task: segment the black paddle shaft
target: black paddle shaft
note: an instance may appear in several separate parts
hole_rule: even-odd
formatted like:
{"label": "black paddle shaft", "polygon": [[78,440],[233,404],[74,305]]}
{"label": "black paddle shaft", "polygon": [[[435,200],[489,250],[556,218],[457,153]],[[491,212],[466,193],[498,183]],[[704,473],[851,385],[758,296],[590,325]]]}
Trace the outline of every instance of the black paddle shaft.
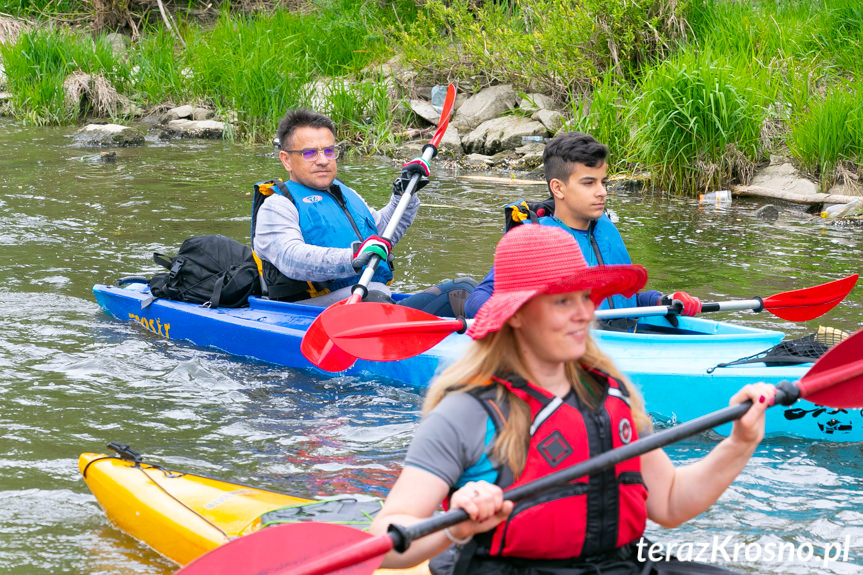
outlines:
{"label": "black paddle shaft", "polygon": [[702,304],[701,312],[737,311],[740,310],[751,310],[756,313],[764,310],[764,303],[762,298],[756,296],[749,300],[742,300],[722,302],[710,302]]}
{"label": "black paddle shaft", "polygon": [[[747,412],[752,404],[750,400],[705,415],[690,421],[649,435],[632,443],[606,452],[602,454],[507,491],[504,493],[506,500],[516,501],[532,496],[552,487],[567,483],[581,477],[588,476],[616,465],[621,462],[638,456],[740,418]],[[393,541],[393,549],[401,553],[408,549],[412,541],[469,519],[468,513],[459,507],[408,527],[392,524],[388,527],[388,533]],[[773,404],[792,405],[799,397],[799,389],[794,383],[783,381],[778,384]]]}

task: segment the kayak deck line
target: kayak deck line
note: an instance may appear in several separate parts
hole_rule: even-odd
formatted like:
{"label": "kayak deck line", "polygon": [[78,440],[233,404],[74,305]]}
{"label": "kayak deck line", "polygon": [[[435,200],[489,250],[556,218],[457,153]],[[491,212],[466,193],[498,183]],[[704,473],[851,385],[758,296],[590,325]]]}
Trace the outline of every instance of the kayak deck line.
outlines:
{"label": "kayak deck line", "polygon": [[[813,364],[767,366],[762,362],[721,367],[717,365],[762,352],[784,340],[783,332],[694,317],[678,316],[679,327],[672,326],[664,316],[640,318],[636,333],[591,330],[596,342],[641,391],[650,414],[660,422],[684,421],[727,405],[728,398],[745,384],[760,381],[775,383],[784,380],[797,381]],[[306,330],[322,311],[322,307],[250,297],[248,307],[213,309],[185,302],[156,299],[143,308],[151,299],[146,283],[133,283],[120,287],[97,284],[93,289],[96,300],[107,314],[122,321],[132,323],[162,338],[187,341],[196,345],[291,368],[307,369],[329,378],[334,374],[319,370],[301,354],[300,345]],[[863,415],[862,411],[824,408],[803,400],[795,406],[768,411],[767,435],[847,442],[863,442]],[[465,334],[452,333],[432,348],[416,356],[393,362],[360,360],[341,373],[424,389],[437,372],[460,357],[470,340]],[[725,436],[730,430],[730,424],[715,430]],[[394,300],[407,296],[395,293]]]}

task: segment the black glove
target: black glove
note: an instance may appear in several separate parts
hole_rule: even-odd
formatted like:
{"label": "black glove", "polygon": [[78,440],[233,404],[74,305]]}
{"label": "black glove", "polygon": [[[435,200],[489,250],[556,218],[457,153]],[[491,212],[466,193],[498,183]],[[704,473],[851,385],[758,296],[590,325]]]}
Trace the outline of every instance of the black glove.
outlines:
{"label": "black glove", "polygon": [[397,196],[401,196],[407,187],[411,179],[414,174],[419,174],[420,177],[413,192],[419,192],[429,181],[428,177],[430,174],[428,163],[421,157],[417,157],[403,165],[401,175],[394,181],[392,194]]}
{"label": "black glove", "polygon": [[684,291],[677,291],[670,295],[665,295],[661,298],[660,303],[662,305],[672,305],[675,300],[680,302],[683,305],[677,311],[680,315],[693,316],[699,314],[702,308],[702,303],[699,298],[691,295]]}
{"label": "black glove", "polygon": [[357,241],[352,244],[353,253],[352,266],[357,273],[360,273],[370,262],[372,256],[376,254],[381,261],[385,261],[392,267],[391,263],[393,259],[391,252],[392,247],[391,242],[387,239],[376,235],[372,235],[361,243]]}

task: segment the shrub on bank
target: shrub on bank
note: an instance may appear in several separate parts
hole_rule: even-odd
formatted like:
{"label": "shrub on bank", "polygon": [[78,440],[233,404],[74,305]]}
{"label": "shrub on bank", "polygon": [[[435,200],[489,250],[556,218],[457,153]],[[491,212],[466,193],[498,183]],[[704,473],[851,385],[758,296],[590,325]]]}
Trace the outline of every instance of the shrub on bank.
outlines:
{"label": "shrub on bank", "polygon": [[[331,115],[345,136],[351,137],[372,121],[386,132],[395,114],[395,102],[381,110],[387,94],[374,86],[375,82],[355,76],[370,63],[384,58],[390,49],[380,32],[390,15],[381,6],[349,0],[332,0],[307,15],[281,10],[258,16],[232,16],[225,10],[212,29],[191,28],[186,36],[187,47],[183,55],[189,78],[180,81],[173,90],[184,98],[210,99],[216,106],[237,111],[244,131],[253,140],[267,139],[272,136],[279,119],[287,109],[303,106],[322,108]],[[323,88],[315,88],[315,82],[322,79]],[[356,78],[348,82],[347,75]]]}
{"label": "shrub on bank", "polygon": [[734,179],[746,182],[751,175],[754,163],[758,158],[758,143],[765,112],[763,97],[756,89],[757,81],[745,68],[736,67],[707,51],[698,53],[687,51],[661,64],[646,74],[639,87],[639,94],[632,109],[632,120],[636,127],[633,138],[633,157],[648,168],[657,187],[677,191],[704,191],[723,188]]}
{"label": "shrub on bank", "polygon": [[855,85],[863,75],[863,60],[860,49],[863,44],[863,4],[858,0],[821,0],[813,2],[775,2],[771,0],[743,0],[733,1],[693,0],[687,18],[700,47],[708,47],[751,72],[770,105],[761,144],[763,152],[789,152],[802,169],[819,178],[823,191],[829,189],[848,164],[858,172],[863,158],[860,148],[863,137],[856,110],[863,94]]}
{"label": "shrub on bank", "polygon": [[682,15],[686,3],[673,0],[646,0],[639,2],[609,2],[605,0],[512,0],[501,2],[478,2],[474,0],[429,0],[413,25],[403,29],[398,37],[399,47],[407,61],[418,70],[427,81],[439,83],[457,77],[469,89],[496,83],[511,83],[523,89],[543,91],[560,99],[571,93],[582,93],[601,78],[606,71],[613,70],[625,77],[634,75],[646,64],[664,55],[685,30]]}

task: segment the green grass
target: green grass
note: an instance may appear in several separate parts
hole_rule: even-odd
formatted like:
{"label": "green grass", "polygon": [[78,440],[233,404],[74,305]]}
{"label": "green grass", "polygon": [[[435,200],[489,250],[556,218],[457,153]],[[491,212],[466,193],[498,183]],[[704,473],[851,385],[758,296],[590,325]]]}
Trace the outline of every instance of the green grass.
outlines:
{"label": "green grass", "polygon": [[185,58],[177,47],[171,33],[164,29],[157,29],[143,36],[130,55],[130,70],[131,92],[143,104],[180,103],[187,94],[184,86],[186,80],[183,70],[186,69]]}
{"label": "green grass", "polygon": [[351,85],[336,85],[331,96],[332,108],[330,115],[338,124],[350,126],[352,150],[368,154],[385,152],[393,148],[398,141],[392,129],[403,119],[397,116],[399,108],[390,96],[386,83],[383,78],[373,78]]}
{"label": "green grass", "polygon": [[695,0],[686,15],[700,47],[720,53],[737,67],[746,69],[772,105],[768,114],[771,130],[778,133],[770,141],[762,142],[762,153],[772,152],[789,153],[805,171],[821,179],[821,187],[826,190],[836,179],[835,171],[844,161],[860,163],[860,156],[853,153],[856,137],[852,121],[847,120],[854,107],[849,86],[858,83],[863,74],[863,6],[858,0],[832,0],[776,2],[768,0]]}
{"label": "green grass", "polygon": [[113,54],[107,43],[101,40],[94,41],[85,35],[48,26],[36,28],[21,34],[15,44],[0,45],[0,56],[2,56],[10,90],[13,95],[13,105],[26,120],[36,124],[55,124],[72,122],[88,110],[80,110],[77,102],[66,102],[62,84],[69,74],[77,70],[90,74],[101,74],[108,78],[117,89],[123,90],[128,83],[128,67]]}
{"label": "green grass", "polygon": [[[144,108],[159,104],[202,104],[238,114],[235,137],[250,141],[269,141],[284,111],[301,105],[330,113],[350,148],[367,153],[391,150],[409,114],[401,104],[402,94],[369,67],[397,55],[419,74],[407,89],[455,81],[468,94],[491,83],[512,83],[521,93],[545,92],[564,104],[565,129],[589,132],[611,147],[612,169],[650,169],[658,186],[677,192],[694,193],[748,179],[754,163],[772,153],[788,153],[827,187],[841,171],[861,162],[861,89],[856,87],[863,76],[863,4],[858,0],[614,0],[506,0],[498,3],[473,0],[431,0],[419,6],[412,0],[317,0],[294,11],[282,8],[258,15],[233,12],[226,1],[217,20],[206,25],[189,20],[189,10],[200,1],[172,2],[184,42],[162,29],[159,18],[151,18],[125,58],[113,55],[100,35],[45,25],[0,48],[13,97],[12,112],[27,121],[40,124],[76,122],[90,110],[65,101],[62,81],[77,70],[106,77],[119,93]],[[0,12],[44,16],[87,13],[89,0],[0,1]],[[324,95],[312,87],[326,85]]]}
{"label": "green grass", "polygon": [[[370,63],[388,58],[391,49],[381,32],[396,18],[394,9],[399,6],[399,19],[411,21],[416,10],[412,2],[381,4],[351,0],[332,0],[315,5],[308,12],[298,13],[282,9],[263,15],[232,15],[226,7],[215,24],[207,28],[186,23],[182,27],[186,47],[182,47],[165,29],[148,30],[130,53],[128,61],[115,57],[102,39],[92,40],[86,33],[51,29],[25,34],[14,44],[1,49],[15,99],[13,103],[16,114],[32,123],[64,123],[76,120],[78,111],[63,99],[62,81],[75,70],[103,74],[119,92],[145,107],[157,104],[199,103],[237,112],[241,137],[254,141],[268,141],[284,111],[300,106],[318,107],[333,114],[342,136],[357,139],[355,135],[376,133],[368,149],[374,149],[390,140],[397,101],[390,103],[379,87],[369,86],[380,78],[365,78],[362,70]],[[316,96],[309,86],[317,78],[333,85],[331,102]]]}
{"label": "green grass", "polygon": [[788,145],[805,170],[820,178],[822,191],[827,191],[836,180],[835,171],[843,161],[858,165],[863,164],[863,90],[858,86],[838,86],[822,99],[813,103],[807,110],[799,113],[792,119],[788,136]]}
{"label": "green grass", "polygon": [[87,4],[79,0],[4,0],[0,2],[0,12],[20,16],[46,15],[51,14],[67,14],[81,12],[85,11]]}
{"label": "green grass", "polygon": [[630,125],[627,120],[630,110],[630,96],[634,88],[618,75],[608,71],[593,88],[589,95],[572,94],[569,99],[569,114],[571,118],[564,126],[562,131],[579,131],[591,134],[599,141],[607,145],[610,151],[609,167],[612,172],[627,168],[630,162],[627,156],[630,145]]}
{"label": "green grass", "polygon": [[637,125],[634,135],[633,152],[635,159],[650,170],[656,187],[676,192],[697,192],[725,187],[732,179],[751,171],[752,163],[757,160],[760,129],[765,113],[762,94],[757,91],[755,78],[743,68],[735,67],[728,62],[705,51],[700,53],[686,52],[661,64],[647,74],[639,87],[639,95],[631,111],[630,120]]}
{"label": "green grass", "polygon": [[[300,106],[318,108],[331,114],[342,134],[351,138],[365,123],[366,111],[378,96],[361,71],[374,61],[383,59],[390,49],[379,32],[389,15],[381,5],[344,0],[336,0],[319,6],[313,13],[302,15],[282,10],[261,16],[231,16],[225,11],[212,30],[192,29],[186,38],[187,46],[184,56],[189,78],[170,72],[176,83],[172,89],[179,97],[213,101],[216,106],[237,111],[244,131],[256,140],[268,138],[286,110]],[[328,86],[322,98],[311,86],[316,79]],[[388,130],[383,124],[393,119],[390,114],[376,122],[381,129]]]}

